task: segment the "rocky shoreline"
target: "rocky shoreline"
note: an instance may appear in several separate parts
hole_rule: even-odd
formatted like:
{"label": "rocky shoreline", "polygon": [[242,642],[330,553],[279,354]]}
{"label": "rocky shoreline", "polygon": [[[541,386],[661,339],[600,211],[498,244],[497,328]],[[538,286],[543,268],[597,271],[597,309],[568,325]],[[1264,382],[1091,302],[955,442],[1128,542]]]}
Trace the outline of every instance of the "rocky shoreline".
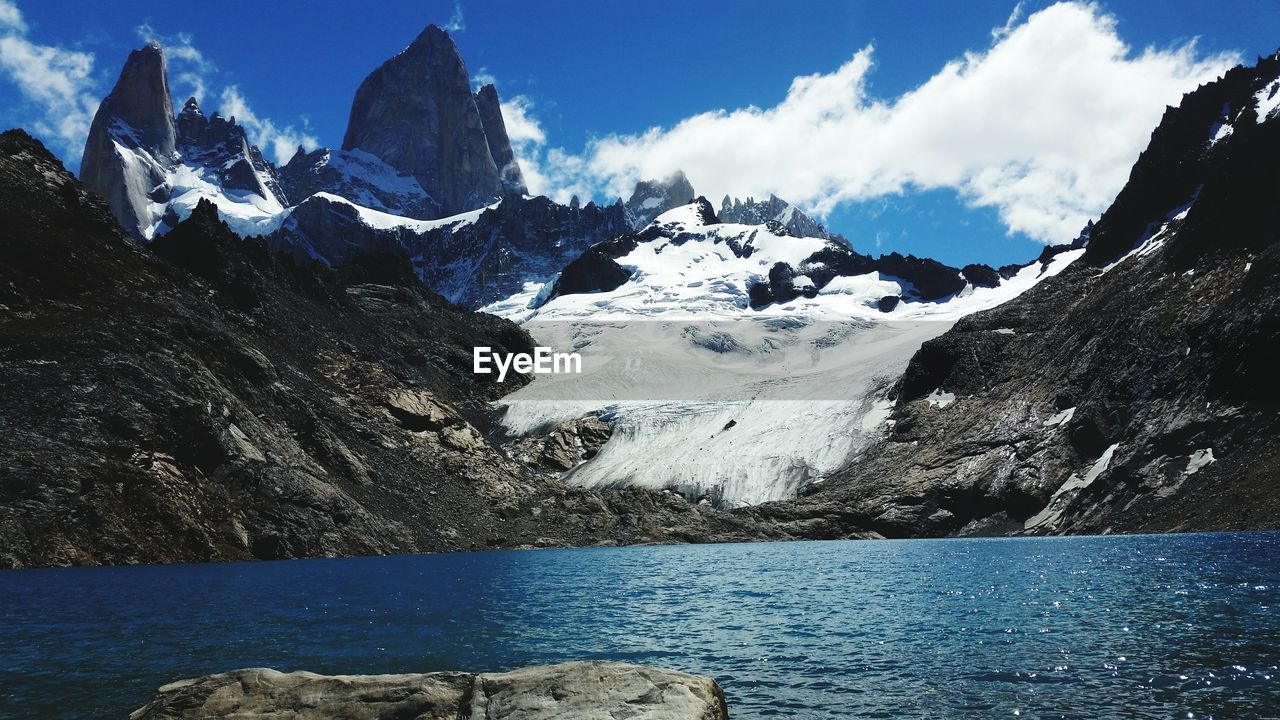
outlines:
{"label": "rocky shoreline", "polygon": [[728,714],[723,692],[715,679],[675,671],[607,661],[585,661],[543,666],[531,666],[503,673],[442,672],[388,675],[322,675],[306,672],[285,673],[265,668],[246,669],[174,682],[161,688],[149,703],[129,715],[129,720],[210,720],[214,718],[267,718],[293,720],[345,718],[365,720],[470,718],[538,720],[553,718],[579,720],[622,717],[649,720],[727,720]]}

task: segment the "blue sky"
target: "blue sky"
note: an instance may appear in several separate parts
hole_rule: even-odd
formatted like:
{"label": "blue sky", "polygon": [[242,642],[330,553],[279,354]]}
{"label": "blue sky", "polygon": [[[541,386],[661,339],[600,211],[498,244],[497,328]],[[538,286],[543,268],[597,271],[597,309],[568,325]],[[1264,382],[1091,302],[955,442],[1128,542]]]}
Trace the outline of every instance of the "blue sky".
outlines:
{"label": "blue sky", "polygon": [[[381,2],[358,11],[340,2],[108,3],[0,0],[0,125],[31,127],[72,166],[78,163],[79,118],[109,89],[128,50],[154,35],[170,48],[175,94],[202,86],[205,109],[236,108],[255,119],[251,131],[265,144],[340,144],[354,90],[371,69],[406,45],[429,22],[450,26],[473,76],[492,76],[515,119],[526,165],[543,191],[566,198],[571,191],[606,199],[640,177],[682,166],[696,187],[718,203],[721,194],[776,193],[818,213],[862,251],[912,251],[951,263],[1024,261],[1106,206],[1165,104],[1234,61],[1272,53],[1280,43],[1280,2],[1177,3],[1117,2],[1054,8],[1043,2],[893,3],[851,2],[649,2],[642,4],[563,2]],[[1010,137],[1010,116],[1057,129]],[[807,117],[829,125],[808,141]],[[1033,97],[1045,85],[1079,87]],[[1066,83],[1056,74],[1061,63],[1070,67]],[[792,83],[809,75],[814,81],[798,89]],[[1093,48],[1073,57],[1062,48]],[[954,118],[955,140],[945,133]],[[1020,79],[1019,67],[1037,75]]]}

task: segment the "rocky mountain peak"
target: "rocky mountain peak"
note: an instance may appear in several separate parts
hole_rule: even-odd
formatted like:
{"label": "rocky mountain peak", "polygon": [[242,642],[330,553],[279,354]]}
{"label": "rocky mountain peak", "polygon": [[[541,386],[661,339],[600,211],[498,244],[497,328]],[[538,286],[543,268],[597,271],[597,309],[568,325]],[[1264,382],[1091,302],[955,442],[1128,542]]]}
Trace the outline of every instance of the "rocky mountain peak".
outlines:
{"label": "rocky mountain peak", "polygon": [[195,97],[191,97],[185,103],[175,122],[176,131],[179,138],[185,136],[189,137],[199,133],[207,125],[208,121],[201,109]]}
{"label": "rocky mountain peak", "polygon": [[403,51],[372,72],[357,89],[342,150],[363,150],[395,169],[413,177],[439,206],[439,215],[449,215],[480,207],[505,193],[500,171],[494,159],[467,71],[453,40],[441,29],[431,24]]}
{"label": "rocky mountain peak", "polygon": [[113,89],[103,102],[95,118],[104,116],[127,124],[135,133],[139,144],[155,150],[158,154],[167,155],[173,152],[175,145],[174,113],[167,78],[167,60],[163,48],[152,40],[141,48],[131,52]]}
{"label": "rocky mountain peak", "polygon": [[510,142],[496,89],[493,84],[487,84],[475,93],[475,99],[482,121],[492,157],[501,175],[502,183],[508,194],[517,195],[527,195],[528,191],[520,168]]}
{"label": "rocky mountain peak", "polygon": [[[99,107],[90,130],[81,167],[81,179],[85,186],[105,198],[117,220],[135,239],[149,241],[170,229],[205,196],[220,195],[226,203],[247,203],[259,216],[283,209],[284,200],[274,168],[250,142],[243,128],[216,112],[206,117],[195,97],[189,98],[175,118],[169,90],[165,53],[159,44],[152,42],[130,54],[114,88]],[[244,201],[246,191],[261,200]],[[201,177],[203,182],[191,183],[191,177]]]}
{"label": "rocky mountain peak", "polygon": [[250,142],[244,128],[237,124],[234,117],[227,119],[216,111],[206,118],[194,97],[187,100],[176,121],[178,154],[184,164],[202,167],[218,179],[218,183],[225,189],[251,192],[268,201],[275,200],[284,205],[286,201],[274,168],[262,155],[259,149]]}
{"label": "rocky mountain peak", "polygon": [[695,197],[695,190],[682,170],[677,170],[663,180],[638,181],[630,198],[624,205],[628,221],[632,228],[638,230],[649,224],[652,220],[666,211],[692,203]]}
{"label": "rocky mountain peak", "polygon": [[[113,89],[99,106],[90,128],[81,165],[81,179],[86,187],[104,197],[116,218],[136,237],[146,237],[158,222],[152,196],[163,183],[166,171],[174,165],[176,150],[176,131],[167,77],[167,64],[164,52],[159,44],[152,42],[131,52]],[[128,170],[117,151],[118,147],[137,156],[133,170]]]}

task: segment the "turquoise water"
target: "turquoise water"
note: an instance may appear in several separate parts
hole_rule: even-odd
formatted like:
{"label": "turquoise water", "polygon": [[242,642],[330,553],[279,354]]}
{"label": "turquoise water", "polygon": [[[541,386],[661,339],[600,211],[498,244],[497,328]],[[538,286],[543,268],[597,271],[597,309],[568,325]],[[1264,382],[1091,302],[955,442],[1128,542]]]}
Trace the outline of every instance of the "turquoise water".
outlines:
{"label": "turquoise water", "polygon": [[733,718],[1044,717],[1280,717],[1280,533],[1117,537],[754,544],[510,552],[256,563],[0,572],[0,717],[122,718],[170,680],[248,666],[335,673],[495,670],[574,659],[609,658],[714,675],[724,685]]}

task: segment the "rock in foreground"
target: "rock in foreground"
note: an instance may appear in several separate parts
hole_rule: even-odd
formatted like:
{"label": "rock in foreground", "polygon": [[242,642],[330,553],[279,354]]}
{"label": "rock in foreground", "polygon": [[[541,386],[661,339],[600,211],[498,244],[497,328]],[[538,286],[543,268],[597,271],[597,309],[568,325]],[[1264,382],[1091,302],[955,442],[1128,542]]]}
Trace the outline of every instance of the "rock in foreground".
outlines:
{"label": "rock in foreground", "polygon": [[639,720],[728,720],[724,695],[714,679],[679,672],[612,662],[590,661],[524,668],[509,672],[477,674],[449,672],[419,674],[326,676],[305,672],[282,673],[271,669],[247,669],[176,682],[162,687],[150,703],[130,715],[130,720],[238,718],[309,719],[455,718],[539,720],[552,717],[565,720],[624,717]]}

